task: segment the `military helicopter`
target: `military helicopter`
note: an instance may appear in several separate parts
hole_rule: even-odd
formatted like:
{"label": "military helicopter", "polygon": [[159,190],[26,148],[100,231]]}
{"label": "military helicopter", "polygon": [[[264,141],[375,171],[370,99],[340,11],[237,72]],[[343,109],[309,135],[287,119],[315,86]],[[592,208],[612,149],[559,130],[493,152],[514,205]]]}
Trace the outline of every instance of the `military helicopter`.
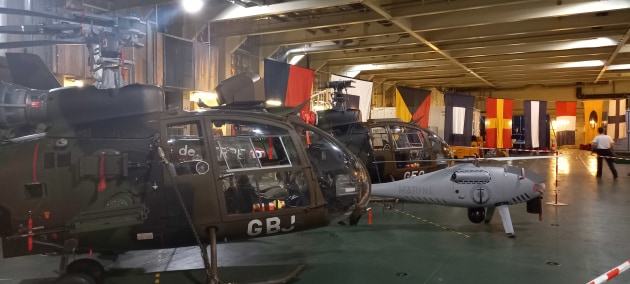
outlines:
{"label": "military helicopter", "polygon": [[[3,83],[0,89],[0,128],[39,127],[43,132],[5,140],[0,147],[0,180],[4,181],[0,195],[0,233],[4,258],[51,252],[62,253],[58,283],[90,283],[103,277],[103,267],[94,260],[80,259],[68,264],[68,256],[77,251],[116,253],[125,251],[199,245],[209,283],[217,283],[216,238],[242,239],[284,234],[325,226],[332,222],[346,219],[355,224],[365,209],[370,191],[368,172],[361,162],[336,139],[292,114],[278,115],[265,112],[260,77],[253,73],[243,73],[222,81],[216,89],[222,106],[207,110],[191,112],[165,108],[163,89],[155,86],[133,84],[117,89],[98,89],[93,86],[36,90],[13,84]],[[212,262],[205,251],[209,243]]]}
{"label": "military helicopter", "polygon": [[352,80],[328,82],[325,87],[335,89],[332,94],[333,108],[317,112],[317,126],[330,133],[343,143],[366,164],[369,169],[372,183],[389,182],[442,169],[448,167],[451,156],[448,144],[435,133],[412,122],[404,122],[399,119],[372,119],[362,123],[360,110],[352,109],[345,109],[347,106],[346,97],[343,90],[351,86]]}
{"label": "military helicopter", "polygon": [[[468,220],[474,223],[490,222],[497,207],[501,216],[505,231],[508,237],[515,237],[507,205],[527,202],[527,213],[542,214],[542,195],[545,189],[544,178],[532,171],[519,167],[480,167],[470,164],[485,160],[510,160],[532,158],[548,158],[552,156],[524,157],[505,157],[478,159],[452,159],[448,144],[435,133],[414,123],[406,123],[398,119],[381,119],[361,122],[360,110],[347,109],[346,88],[351,87],[352,80],[328,82],[325,87],[334,89],[332,96],[332,109],[317,112],[317,126],[329,132],[345,145],[367,165],[371,176],[373,197],[393,198],[399,200],[468,208]],[[452,166],[455,162],[466,162]]]}

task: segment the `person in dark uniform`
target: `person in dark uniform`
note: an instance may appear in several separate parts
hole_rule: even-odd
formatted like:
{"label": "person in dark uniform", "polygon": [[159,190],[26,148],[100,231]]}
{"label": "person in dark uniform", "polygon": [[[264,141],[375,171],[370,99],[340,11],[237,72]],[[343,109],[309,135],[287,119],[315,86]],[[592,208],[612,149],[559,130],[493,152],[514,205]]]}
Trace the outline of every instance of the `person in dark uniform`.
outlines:
{"label": "person in dark uniform", "polygon": [[614,142],[612,138],[604,133],[604,128],[599,126],[598,131],[599,135],[598,135],[593,139],[592,144],[593,150],[598,154],[597,161],[597,170],[596,177],[601,179],[602,175],[602,167],[603,169],[602,161],[605,157],[607,163],[613,175],[613,179],[617,179],[618,175],[617,171],[614,164],[614,154],[612,148]]}
{"label": "person in dark uniform", "polygon": [[236,183],[229,187],[225,192],[225,196],[227,208],[229,214],[240,213],[251,213],[253,210],[253,204],[258,201],[258,197],[255,189],[251,184],[247,175],[242,175],[237,177],[236,178]]}

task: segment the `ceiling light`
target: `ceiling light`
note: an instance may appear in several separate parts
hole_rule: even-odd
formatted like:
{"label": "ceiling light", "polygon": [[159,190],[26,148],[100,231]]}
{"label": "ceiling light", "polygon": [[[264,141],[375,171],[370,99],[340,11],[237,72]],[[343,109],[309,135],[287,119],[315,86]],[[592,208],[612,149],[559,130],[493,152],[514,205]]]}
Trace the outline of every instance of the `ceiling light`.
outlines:
{"label": "ceiling light", "polygon": [[630,69],[630,64],[617,64],[615,65],[611,65],[606,69],[609,70],[626,70]]}
{"label": "ceiling light", "polygon": [[217,95],[216,93],[200,92],[192,92],[194,93],[190,96],[189,100],[195,102],[201,99],[202,101],[207,100],[217,100]]}
{"label": "ceiling light", "polygon": [[293,56],[289,62],[289,64],[294,65],[300,61],[305,55],[301,54],[299,55],[297,55]]}
{"label": "ceiling light", "polygon": [[560,64],[560,68],[569,68],[588,67],[595,67],[602,66],[604,65],[604,61],[600,60],[590,60],[586,61],[571,62]]}
{"label": "ceiling light", "polygon": [[282,102],[278,100],[273,100],[273,99],[271,100],[267,100],[266,103],[267,105],[272,106],[281,106],[282,104]]}
{"label": "ceiling light", "polygon": [[566,43],[566,47],[564,47],[568,49],[589,48],[593,48],[610,46],[614,46],[618,45],[616,40],[609,37],[599,37],[597,38],[593,38],[585,40],[580,40],[570,41]]}
{"label": "ceiling light", "polygon": [[203,0],[182,0],[181,3],[182,7],[186,13],[195,13],[200,11],[204,4]]}

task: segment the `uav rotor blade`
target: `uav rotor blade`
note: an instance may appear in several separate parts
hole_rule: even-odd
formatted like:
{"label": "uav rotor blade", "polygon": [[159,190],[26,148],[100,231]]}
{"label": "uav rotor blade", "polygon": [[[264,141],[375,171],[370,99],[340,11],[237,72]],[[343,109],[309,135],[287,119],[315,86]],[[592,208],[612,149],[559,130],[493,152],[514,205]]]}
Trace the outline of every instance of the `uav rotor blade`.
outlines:
{"label": "uav rotor blade", "polygon": [[514,157],[506,157],[484,158],[461,158],[457,159],[453,158],[437,159],[428,159],[408,160],[404,160],[374,161],[374,163],[396,163],[407,162],[411,163],[416,162],[429,162],[438,161],[436,162],[445,161],[466,162],[489,161],[507,161],[518,160],[541,159],[547,159],[559,157],[564,157],[564,155],[560,155],[556,156],[536,156]]}

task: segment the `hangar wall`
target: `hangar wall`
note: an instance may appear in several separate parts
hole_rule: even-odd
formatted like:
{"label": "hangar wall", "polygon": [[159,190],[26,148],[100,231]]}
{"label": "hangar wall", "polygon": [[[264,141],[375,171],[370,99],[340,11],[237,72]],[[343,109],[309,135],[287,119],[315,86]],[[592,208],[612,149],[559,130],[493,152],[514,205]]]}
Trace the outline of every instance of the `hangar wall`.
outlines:
{"label": "hangar wall", "polygon": [[[577,101],[576,122],[576,147],[580,144],[584,143],[584,107],[582,103],[585,99],[579,99],[576,95],[576,86],[556,87],[532,86],[528,88],[508,90],[499,90],[472,92],[470,94],[477,97],[475,103],[475,107],[485,113],[485,98],[492,97],[490,98],[514,99],[514,115],[523,115],[523,100],[535,100],[548,101],[547,112],[552,120],[556,117],[555,101]],[[582,92],[588,99],[588,95],[607,94],[630,94],[630,82],[626,81],[622,82],[584,85]],[[604,111],[607,111],[608,104],[604,102]],[[606,101],[607,99],[597,98]]]}

